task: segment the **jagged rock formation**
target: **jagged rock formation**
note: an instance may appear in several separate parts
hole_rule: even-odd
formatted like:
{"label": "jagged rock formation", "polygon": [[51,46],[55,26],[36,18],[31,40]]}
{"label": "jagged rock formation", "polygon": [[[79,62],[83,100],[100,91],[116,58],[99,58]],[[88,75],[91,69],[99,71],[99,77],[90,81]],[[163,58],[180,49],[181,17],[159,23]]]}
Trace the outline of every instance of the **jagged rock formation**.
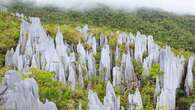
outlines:
{"label": "jagged rock formation", "polygon": [[127,110],[132,110],[143,109],[142,98],[141,100],[141,95],[138,88],[137,88],[134,94],[129,94],[128,98],[129,104],[129,109]]}
{"label": "jagged rock formation", "polygon": [[[90,110],[120,110],[124,109],[124,107],[120,107],[120,97],[116,97],[113,86],[112,85],[108,80],[106,91],[106,96],[104,98],[104,103],[102,104],[97,95],[97,94],[91,91],[90,91],[88,96],[89,102],[89,106]],[[142,101],[140,93],[138,88],[137,88],[134,94],[129,94],[128,99],[128,101],[129,105],[127,109],[130,110],[143,109]]]}
{"label": "jagged rock formation", "polygon": [[[100,39],[98,40],[91,34],[89,29],[87,25],[82,28],[76,28],[82,35],[82,39],[86,43],[92,47],[90,49],[86,49],[81,41],[75,46],[68,44],[63,40],[63,36],[59,28],[54,41],[43,28],[39,19],[40,18],[30,18],[30,23],[24,20],[22,22],[21,27],[20,38],[16,50],[12,49],[7,52],[5,60],[6,65],[8,65],[18,70],[26,69],[32,67],[50,71],[54,72],[56,79],[64,83],[69,83],[74,91],[77,82],[84,88],[84,80],[87,80],[94,76],[100,76],[102,80],[107,81],[112,80],[113,86],[120,85],[121,83],[125,83],[131,86],[131,82],[138,83],[138,79],[135,73],[134,69],[133,60],[139,61],[143,64],[144,72],[144,76],[149,76],[149,70],[153,64],[160,64],[160,67],[164,74],[157,77],[156,82],[155,97],[156,109],[158,110],[162,108],[165,108],[169,110],[174,110],[176,101],[176,89],[179,88],[182,82],[182,78],[186,76],[185,85],[186,94],[190,95],[190,91],[192,90],[192,68],[194,60],[191,56],[188,63],[187,75],[185,76],[185,59],[182,57],[176,56],[171,52],[171,48],[167,46],[166,48],[161,48],[153,41],[153,37],[144,35],[138,32],[136,36],[130,34],[120,33],[117,39],[116,43],[115,54],[112,50],[109,45],[109,38],[102,34],[100,35]],[[107,87],[107,91],[106,95],[104,99],[104,104],[101,103],[96,93],[89,91],[89,108],[92,110],[116,110],[123,109],[123,107],[120,107],[120,103],[119,98],[116,98],[112,85],[108,81]],[[137,108],[143,108],[141,98],[138,88],[134,95],[129,95],[129,110],[133,110]],[[97,55],[97,48],[101,48],[99,66],[99,68],[96,68],[97,63],[94,55]],[[121,46],[125,46],[125,52],[121,52]],[[139,84],[135,86],[139,88]]]}
{"label": "jagged rock formation", "polygon": [[117,65],[116,67],[113,67],[113,86],[120,85],[122,78],[122,74],[120,69]]}
{"label": "jagged rock formation", "polygon": [[175,109],[175,105],[176,101],[175,102],[176,96],[176,89],[179,88],[180,84],[181,84],[182,78],[184,74],[184,64],[185,64],[183,56],[182,58],[174,56],[169,47],[164,48],[166,49],[161,49],[160,54],[160,66],[161,68],[164,72],[163,76],[161,76],[161,80],[155,82],[159,82],[157,87],[159,88],[160,86],[160,90],[157,91],[161,93],[157,99],[157,109],[162,109],[162,107],[170,110],[174,110]]}
{"label": "jagged rock formation", "polygon": [[[124,108],[125,107],[120,107],[120,97],[116,97],[113,86],[112,85],[108,80],[106,91],[106,96],[104,98],[104,103],[102,104],[97,95],[97,94],[91,91],[90,91],[88,96],[89,102],[89,109],[92,110],[121,110],[119,109],[123,110]],[[136,94],[129,94],[128,101],[129,101],[129,105],[128,110],[136,110],[134,109],[138,108],[142,109],[143,107],[140,93],[138,89],[137,89],[135,93]]]}
{"label": "jagged rock formation", "polygon": [[1,94],[0,95],[0,99],[4,101],[3,108],[3,109],[7,110],[11,109],[18,110],[57,110],[57,109],[56,105],[52,102],[46,101],[44,105],[39,99],[38,88],[38,86],[36,82],[33,78],[29,78],[24,80],[21,79],[21,74],[19,74],[14,71],[8,71],[3,80],[3,85],[1,85],[1,89],[0,90]]}
{"label": "jagged rock formation", "polygon": [[104,109],[107,110],[120,110],[120,97],[116,97],[114,89],[111,83],[109,82],[107,83],[106,92],[106,96],[104,98]]}
{"label": "jagged rock formation", "polygon": [[192,69],[194,61],[194,57],[190,57],[188,62],[187,73],[185,81],[185,91],[188,96],[189,96],[192,91],[193,87],[193,76]]}
{"label": "jagged rock formation", "polygon": [[190,110],[195,110],[195,103],[190,106]]}
{"label": "jagged rock formation", "polygon": [[144,75],[148,76],[149,69],[151,68],[152,64],[158,63],[159,62],[160,48],[157,44],[154,43],[153,38],[152,36],[148,36],[147,42],[147,46],[148,50],[147,49],[148,53],[148,56],[144,59],[143,64],[144,71]]}
{"label": "jagged rock formation", "polygon": [[135,51],[134,55],[135,59],[140,60],[142,63],[142,59],[144,58],[142,58],[145,51],[146,51],[147,39],[145,35],[141,35],[139,32],[134,40],[135,44]]}
{"label": "jagged rock formation", "polygon": [[104,45],[104,46],[101,51],[100,67],[100,68],[99,72],[100,70],[100,74],[103,74],[105,79],[105,80],[109,80],[111,76],[110,73],[111,69],[110,71],[111,67],[110,54],[110,52],[109,45]]}
{"label": "jagged rock formation", "polygon": [[4,6],[0,4],[0,12],[7,12],[7,8]]}

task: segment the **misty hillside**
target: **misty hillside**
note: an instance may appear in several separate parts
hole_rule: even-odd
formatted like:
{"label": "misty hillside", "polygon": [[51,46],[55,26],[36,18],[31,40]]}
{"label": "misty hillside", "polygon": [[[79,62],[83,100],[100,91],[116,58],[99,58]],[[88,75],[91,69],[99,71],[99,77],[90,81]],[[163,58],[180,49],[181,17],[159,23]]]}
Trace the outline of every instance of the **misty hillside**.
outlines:
{"label": "misty hillside", "polygon": [[[72,27],[77,27],[78,25],[83,26],[81,25],[89,24],[90,27],[95,27],[99,29],[94,29],[94,34],[100,34],[101,31],[107,31],[107,33],[118,30],[119,31],[131,32],[134,34],[139,31],[148,35],[153,35],[155,40],[162,45],[169,45],[177,49],[184,49],[190,51],[195,51],[195,17],[189,15],[181,16],[159,10],[151,9],[140,9],[136,11],[127,12],[120,10],[111,9],[103,5],[98,8],[93,9],[85,11],[74,11],[76,10],[63,11],[56,8],[46,7],[34,7],[28,4],[17,3],[7,6],[9,11],[14,13],[16,12],[23,13],[27,16],[35,16],[40,17],[42,22],[45,24],[50,25],[54,24],[55,25],[62,25],[66,24]],[[47,30],[55,36],[55,29],[50,26],[46,26],[51,28]]]}
{"label": "misty hillside", "polygon": [[195,16],[187,15],[178,15],[157,9],[151,9],[143,8],[129,12],[130,11],[119,10],[113,9],[101,4],[96,8],[81,11],[75,10],[63,10],[53,7],[37,7],[29,3],[15,3],[7,5],[7,11],[0,12],[0,105],[0,109],[11,110],[9,109],[24,110],[189,110],[195,110],[195,58],[194,54],[195,50]]}
{"label": "misty hillside", "polygon": [[123,31],[135,33],[139,31],[148,35],[153,35],[155,40],[165,43],[172,46],[176,48],[184,48],[191,51],[195,51],[194,44],[195,46],[194,40],[195,42],[195,17],[193,16],[177,16],[177,15],[159,10],[151,9],[140,9],[136,11],[128,12],[127,12],[120,10],[111,9],[101,4],[99,8],[97,8],[85,11],[77,11],[73,10],[65,11],[66,12],[57,10],[59,9],[48,7],[36,8],[30,7],[32,8],[27,8],[31,6],[24,4],[26,5],[18,4],[20,5],[13,5],[10,9],[10,11],[15,12],[19,12],[23,13],[27,16],[37,16],[41,18],[44,23],[65,24],[75,24],[73,25],[82,24],[87,24],[100,27],[106,27]]}

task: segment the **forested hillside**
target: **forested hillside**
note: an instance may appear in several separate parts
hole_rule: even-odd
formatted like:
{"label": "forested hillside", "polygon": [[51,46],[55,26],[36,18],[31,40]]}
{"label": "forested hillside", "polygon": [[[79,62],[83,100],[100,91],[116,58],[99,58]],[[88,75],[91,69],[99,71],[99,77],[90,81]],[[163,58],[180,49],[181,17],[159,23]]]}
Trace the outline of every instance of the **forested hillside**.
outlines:
{"label": "forested hillside", "polygon": [[182,15],[177,15],[159,10],[151,9],[140,9],[136,11],[128,12],[127,12],[120,10],[111,9],[102,5],[101,4],[99,8],[95,8],[90,10],[81,11],[71,10],[61,11],[55,8],[47,7],[35,8],[26,4],[21,4],[17,5],[13,5],[10,9],[10,11],[23,13],[27,16],[37,16],[41,18],[44,23],[47,23],[52,24],[50,23],[59,24],[67,24],[78,25],[87,24],[91,26],[106,27],[113,29],[129,32],[131,32],[134,34],[138,31],[139,31],[148,35],[153,35],[155,40],[156,40],[165,44],[167,44],[175,48],[181,48],[186,49],[191,51],[195,51],[195,18],[194,16]]}
{"label": "forested hillside", "polygon": [[[55,28],[58,25],[60,25],[67,28],[61,28],[65,30],[64,34],[67,34],[67,31],[70,31],[69,36],[72,35],[74,37],[79,35],[73,31],[77,26],[81,26],[87,23],[93,30],[93,34],[99,34],[103,31],[109,35],[112,31],[121,31],[130,32],[135,34],[139,31],[148,35],[153,35],[155,40],[161,45],[169,45],[177,49],[184,50],[195,51],[195,17],[186,15],[181,16],[159,10],[149,9],[142,9],[135,11],[131,12],[127,12],[120,10],[116,10],[100,5],[100,8],[97,8],[89,10],[82,11],[70,10],[63,11],[55,8],[49,7],[34,7],[28,4],[17,3],[8,6],[9,11],[14,13],[16,12],[23,13],[27,16],[35,16],[40,17],[45,26],[50,33],[54,36],[56,31]],[[15,19],[14,17],[9,15],[1,14],[1,25],[5,25],[9,27],[9,31],[14,31],[17,35],[19,31],[19,22],[15,20],[9,20],[11,19]],[[5,48],[12,47],[8,45],[3,47],[3,43],[1,43],[2,47],[1,48],[1,53],[5,53]],[[1,28],[2,32],[0,37],[5,38],[5,32],[8,34],[5,29]],[[71,39],[65,38],[71,41],[76,41]],[[1,58],[1,63],[4,60]],[[12,21],[11,24],[7,22]],[[0,41],[5,42],[4,39]],[[14,43],[9,44],[14,45]],[[67,36],[69,35],[64,35]],[[5,39],[8,40],[10,39]],[[12,41],[13,42],[13,38]]]}
{"label": "forested hillside", "polygon": [[[191,90],[190,96],[186,95],[185,85],[185,81],[190,79],[187,74],[194,75],[195,71],[193,64],[189,58],[194,51],[195,53],[195,16],[185,15],[177,15],[160,10],[152,9],[140,9],[135,11],[129,12],[122,10],[116,10],[100,5],[100,7],[89,10],[77,11],[79,10],[62,10],[52,7],[35,7],[29,4],[16,3],[8,6],[8,12],[1,12],[0,17],[0,80],[4,76],[9,68],[5,66],[4,68],[6,51],[14,48],[15,53],[17,56],[7,54],[7,57],[13,57],[11,62],[15,69],[22,65],[22,69],[26,69],[22,64],[14,65],[16,58],[25,62],[25,55],[32,54],[28,64],[31,68],[33,64],[38,67],[35,62],[40,59],[37,56],[41,53],[35,53],[38,51],[29,52],[34,47],[33,43],[37,45],[35,41],[31,41],[32,44],[24,45],[20,42],[18,42],[20,36],[23,39],[37,36],[28,36],[29,34],[33,35],[34,27],[29,25],[27,26],[31,31],[26,31],[24,24],[20,26],[21,22],[14,13],[22,13],[26,16],[35,17],[40,17],[41,23],[35,19],[36,22],[32,23],[27,20],[25,21],[38,28],[36,34],[38,33],[40,38],[43,37],[41,43],[47,42],[41,47],[49,52],[44,57],[48,55],[53,54],[51,50],[57,51],[61,50],[62,44],[68,48],[62,55],[66,56],[66,52],[69,59],[67,59],[61,64],[66,64],[70,60],[74,59],[74,61],[67,65],[73,70],[68,70],[66,78],[64,78],[65,82],[60,81],[61,74],[58,74],[59,71],[50,71],[49,68],[40,70],[36,68],[27,69],[24,72],[31,72],[32,74],[23,75],[21,80],[31,78],[33,78],[37,81],[39,89],[40,99],[43,102],[48,99],[56,104],[59,110],[72,110],[80,108],[84,110],[88,108],[88,89],[95,91],[102,102],[108,90],[106,90],[108,84],[101,75],[106,71],[111,71],[110,82],[114,81],[114,68],[120,67],[117,74],[121,72],[133,74],[136,80],[127,83],[122,81],[119,85],[114,87],[113,91],[120,97],[119,101],[121,106],[128,108],[128,95],[133,93],[138,88],[140,92],[144,110],[154,110],[158,102],[155,98],[161,93],[155,94],[157,89],[163,89],[155,87],[159,78],[165,74],[174,79],[173,75],[168,72],[172,72],[176,76],[181,73],[182,79],[180,85],[175,92],[176,109],[181,110],[188,109],[195,100],[195,89]],[[105,60],[111,59],[111,68],[101,68],[101,62],[106,61],[102,58],[105,58],[103,54],[107,54],[108,58]],[[75,73],[78,77],[71,76],[77,80],[74,90],[70,87],[74,84],[68,84],[70,73]],[[80,56],[82,49],[86,55],[84,58],[88,58],[85,65],[80,64]],[[157,59],[167,63],[165,65],[171,64],[170,68],[163,68],[163,72],[159,61],[153,61],[153,59]],[[86,74],[89,74],[91,68],[95,69],[93,72],[98,75],[85,79]],[[79,73],[80,69],[79,65],[83,69],[81,73],[84,77],[83,81],[81,86]],[[80,28],[87,24],[90,29],[83,33],[77,30],[85,31],[85,28]],[[143,61],[136,59],[136,51],[141,53],[140,57]],[[154,58],[157,53],[162,56],[166,56],[166,58]],[[140,52],[139,48],[135,49],[136,46],[143,48],[146,50]],[[47,62],[52,64],[49,60],[57,60],[52,56]],[[131,39],[132,40],[138,43],[130,45]],[[148,76],[144,76],[146,68],[148,72]],[[17,42],[21,50],[17,50]],[[149,48],[150,43],[155,48]],[[23,35],[20,35],[23,31],[27,32]],[[185,61],[182,57],[177,57],[177,55],[185,57]],[[166,45],[170,45],[171,49],[167,48]],[[137,34],[138,31],[145,35]],[[92,62],[92,67],[87,63]],[[94,49],[93,44],[98,47]],[[146,41],[145,36],[147,39],[147,43],[142,43]],[[23,51],[20,47],[26,48]],[[47,46],[52,47],[47,50]],[[90,54],[88,53],[95,51],[95,52]],[[118,54],[119,58],[115,58]],[[177,68],[178,64],[181,68]],[[67,69],[64,65],[63,69]],[[174,81],[168,79],[169,82]],[[42,30],[42,25],[45,30]],[[127,39],[124,41],[120,39]],[[50,42],[53,46],[49,45]],[[132,69],[133,72],[129,73]],[[62,35],[58,33],[60,31]],[[195,85],[194,81],[192,85]],[[22,57],[18,55],[23,55]],[[58,61],[62,62],[63,60]]]}

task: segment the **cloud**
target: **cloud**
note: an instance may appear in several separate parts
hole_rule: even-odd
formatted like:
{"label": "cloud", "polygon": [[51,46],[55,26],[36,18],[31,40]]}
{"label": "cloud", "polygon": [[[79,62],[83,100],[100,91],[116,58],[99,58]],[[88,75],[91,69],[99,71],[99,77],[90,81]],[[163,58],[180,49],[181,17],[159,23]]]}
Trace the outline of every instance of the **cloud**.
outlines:
{"label": "cloud", "polygon": [[[120,9],[131,10],[144,7],[147,8],[158,8],[166,11],[175,13],[180,14],[190,14],[195,15],[195,0],[19,0],[17,1],[26,2],[33,2],[35,5],[40,6],[45,6],[49,5],[57,7],[64,9],[86,9],[91,8],[97,6],[97,4],[102,4],[113,8]],[[0,0],[0,3],[9,3],[16,0]]]}

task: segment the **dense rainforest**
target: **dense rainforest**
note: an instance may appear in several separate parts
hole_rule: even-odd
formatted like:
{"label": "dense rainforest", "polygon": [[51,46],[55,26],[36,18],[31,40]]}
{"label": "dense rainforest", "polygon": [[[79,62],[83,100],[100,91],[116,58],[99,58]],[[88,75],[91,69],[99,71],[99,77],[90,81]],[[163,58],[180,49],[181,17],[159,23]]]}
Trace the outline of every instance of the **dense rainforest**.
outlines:
{"label": "dense rainforest", "polygon": [[10,9],[10,11],[15,12],[20,12],[27,16],[39,16],[44,23],[63,24],[70,24],[74,25],[81,24],[87,24],[91,26],[106,27],[110,29],[114,29],[123,31],[127,32],[131,32],[135,34],[138,31],[145,34],[149,35],[153,35],[156,40],[171,46],[175,48],[183,48],[191,51],[195,51],[195,17],[188,15],[176,15],[172,13],[165,12],[161,10],[155,9],[139,9],[131,12],[127,12],[123,10],[118,10],[109,8],[105,6],[101,5],[97,8],[86,10],[81,11],[75,10],[67,10],[65,11],[50,7],[33,8],[32,6],[19,4],[17,5],[13,5]]}
{"label": "dense rainforest", "polygon": [[[86,24],[88,24],[92,33],[96,36],[100,36],[102,32],[108,36],[117,31],[135,34],[139,31],[140,32],[147,35],[153,35],[155,41],[161,46],[170,45],[175,53],[189,57],[189,54],[195,52],[195,16],[187,15],[177,15],[157,9],[140,9],[133,11],[129,12],[122,10],[118,10],[114,9],[101,5],[97,8],[86,10],[79,11],[77,10],[66,10],[66,11],[52,7],[41,7],[31,6],[30,4],[16,3],[8,6],[8,13],[6,12],[0,13],[0,64],[1,68],[0,72],[1,78],[5,73],[8,67],[3,67],[6,51],[11,48],[16,46],[19,37],[20,27],[20,21],[12,13],[22,13],[26,16],[35,16],[40,18],[44,27],[51,36],[54,37],[57,31],[56,30],[59,26],[63,34],[65,40],[70,44],[75,44],[79,42],[80,33],[75,30],[78,26],[83,26]],[[84,109],[86,109],[87,91],[79,87],[73,92],[69,86],[63,86],[60,82],[53,80],[54,75],[50,72],[35,69],[31,69],[33,74],[24,77],[32,77],[36,79],[39,85],[40,91],[40,96],[41,100],[46,100],[47,98],[57,103],[57,107],[62,110],[73,109],[81,101]],[[147,110],[154,110],[153,96],[155,88],[155,78],[152,78],[152,75],[160,74],[160,69],[159,65],[153,65],[150,70],[151,76],[146,79],[142,79],[143,85],[140,90],[142,97],[144,107]],[[185,109],[191,105],[195,100],[195,96],[190,97],[186,97],[184,93],[183,89],[178,89],[177,98],[177,104],[180,105],[181,109]],[[105,96],[105,92],[106,84],[97,78],[93,78],[92,81],[92,86],[93,90],[97,92],[101,100],[103,100],[103,96]],[[122,90],[115,88],[116,94],[121,96],[121,105],[126,107],[128,94],[130,92],[132,92],[132,88],[126,90]],[[136,74],[139,76],[143,71],[143,65],[139,62],[133,60],[133,64]],[[110,40],[109,44],[114,46],[116,41]],[[100,57],[99,53],[96,57],[95,55],[96,61]],[[85,48],[89,48],[86,43]]]}
{"label": "dense rainforest", "polygon": [[[53,36],[55,36],[55,31],[56,33],[55,26],[60,25],[68,28],[64,30],[70,31],[79,24],[81,26],[87,24],[94,29],[93,32],[95,34],[100,34],[102,31],[109,34],[113,31],[119,31],[130,32],[136,34],[138,31],[147,35],[153,35],[155,40],[162,45],[169,45],[174,48],[179,49],[191,51],[195,52],[195,17],[190,15],[176,15],[172,13],[165,12],[161,10],[155,9],[139,9],[135,11],[129,12],[122,10],[118,10],[109,8],[105,6],[101,5],[97,8],[86,10],[81,11],[75,10],[68,10],[64,11],[53,7],[35,7],[27,3],[19,3],[15,2],[17,3],[8,6],[8,10],[13,13],[17,12],[22,13],[26,16],[35,16],[40,17],[42,21]],[[10,31],[20,26],[13,19],[11,23],[5,22],[10,20],[5,17],[7,16],[1,15],[1,21],[5,21],[0,24],[3,26],[4,25],[8,26],[13,24],[13,28],[9,28]],[[1,47],[1,53],[5,53],[5,47]],[[79,35],[73,32],[69,32],[75,36]],[[5,33],[1,33],[1,36],[5,36]],[[20,31],[15,31],[16,34]],[[11,46],[15,43],[10,43]],[[67,29],[71,27],[72,29]],[[0,40],[3,42],[5,41]],[[3,45],[3,43],[0,44]]]}

